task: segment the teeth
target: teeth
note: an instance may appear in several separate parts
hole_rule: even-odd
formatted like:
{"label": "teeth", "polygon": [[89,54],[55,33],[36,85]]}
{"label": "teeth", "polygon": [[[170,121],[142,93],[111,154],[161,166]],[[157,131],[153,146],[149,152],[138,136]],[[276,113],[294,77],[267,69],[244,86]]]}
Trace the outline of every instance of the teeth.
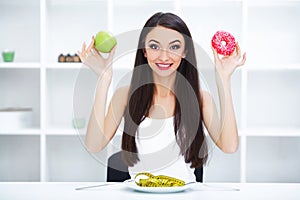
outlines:
{"label": "teeth", "polygon": [[156,64],[160,67],[165,68],[170,67],[171,64]]}

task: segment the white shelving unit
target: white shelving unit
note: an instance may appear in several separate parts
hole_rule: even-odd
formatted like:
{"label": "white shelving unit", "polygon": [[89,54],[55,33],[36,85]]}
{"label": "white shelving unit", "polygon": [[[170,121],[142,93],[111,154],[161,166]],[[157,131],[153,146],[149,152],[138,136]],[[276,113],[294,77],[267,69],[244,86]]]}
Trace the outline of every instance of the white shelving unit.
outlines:
{"label": "white shelving unit", "polygon": [[[72,118],[76,117],[85,118],[87,122],[93,99],[96,78],[91,71],[85,68],[79,63],[58,63],[57,58],[60,53],[71,53],[80,49],[83,41],[89,42],[91,36],[101,30],[108,30],[117,35],[121,36],[132,30],[140,29],[151,15],[158,11],[173,12],[182,17],[189,27],[195,42],[212,58],[210,47],[211,36],[218,30],[226,30],[234,34],[243,50],[247,51],[247,65],[236,71],[232,78],[233,97],[240,134],[240,148],[236,154],[225,154],[213,147],[211,159],[205,169],[205,182],[300,182],[299,170],[300,166],[300,119],[299,110],[300,95],[299,91],[300,79],[299,35],[300,29],[297,20],[300,16],[300,0],[261,0],[203,0],[154,0],[133,0],[127,1],[115,0],[12,0],[0,2],[1,51],[8,48],[16,50],[15,61],[11,63],[0,62],[0,108],[11,107],[33,107],[33,125],[27,129],[0,129],[0,181],[104,181],[106,177],[106,168],[103,162],[112,151],[110,147],[93,157],[87,153],[80,141],[83,137],[85,129],[72,129]],[[120,84],[129,83],[130,71],[133,65],[134,53],[130,48],[120,50],[121,46],[117,51],[126,51],[114,63],[114,78],[110,94]],[[120,135],[118,135],[113,145],[119,145]],[[137,40],[132,40],[133,48]]]}

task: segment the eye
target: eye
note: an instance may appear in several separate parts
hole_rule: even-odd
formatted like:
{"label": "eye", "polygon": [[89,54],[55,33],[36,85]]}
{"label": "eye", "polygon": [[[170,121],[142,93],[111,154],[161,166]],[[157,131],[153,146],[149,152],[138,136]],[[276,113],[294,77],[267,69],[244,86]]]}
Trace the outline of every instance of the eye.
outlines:
{"label": "eye", "polygon": [[176,50],[180,49],[181,46],[177,44],[176,45],[172,45],[170,48],[170,50]]}
{"label": "eye", "polygon": [[155,44],[150,44],[149,46],[150,48],[155,50],[159,50],[159,46]]}

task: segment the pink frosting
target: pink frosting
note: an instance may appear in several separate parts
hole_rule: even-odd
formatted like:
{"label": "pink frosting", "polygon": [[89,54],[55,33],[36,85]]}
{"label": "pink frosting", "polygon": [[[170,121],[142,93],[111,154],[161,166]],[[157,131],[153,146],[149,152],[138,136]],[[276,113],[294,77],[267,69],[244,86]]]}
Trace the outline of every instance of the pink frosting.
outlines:
{"label": "pink frosting", "polygon": [[229,33],[225,31],[217,31],[212,38],[212,45],[215,50],[216,48],[217,53],[222,55],[227,56],[231,55],[234,51],[236,47],[236,45],[235,38]]}

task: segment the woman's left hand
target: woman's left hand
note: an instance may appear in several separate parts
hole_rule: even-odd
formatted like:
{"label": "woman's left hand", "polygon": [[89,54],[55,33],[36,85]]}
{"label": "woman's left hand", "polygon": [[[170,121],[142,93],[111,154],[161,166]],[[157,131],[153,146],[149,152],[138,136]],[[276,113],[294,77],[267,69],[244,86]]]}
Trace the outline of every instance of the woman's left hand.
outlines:
{"label": "woman's left hand", "polygon": [[212,47],[213,52],[214,56],[215,65],[216,69],[220,76],[224,79],[230,79],[231,74],[233,73],[236,68],[241,66],[244,65],[244,64],[246,60],[246,53],[244,53],[242,57],[241,52],[241,51],[238,43],[237,42],[235,51],[229,56],[220,57],[215,49]]}

